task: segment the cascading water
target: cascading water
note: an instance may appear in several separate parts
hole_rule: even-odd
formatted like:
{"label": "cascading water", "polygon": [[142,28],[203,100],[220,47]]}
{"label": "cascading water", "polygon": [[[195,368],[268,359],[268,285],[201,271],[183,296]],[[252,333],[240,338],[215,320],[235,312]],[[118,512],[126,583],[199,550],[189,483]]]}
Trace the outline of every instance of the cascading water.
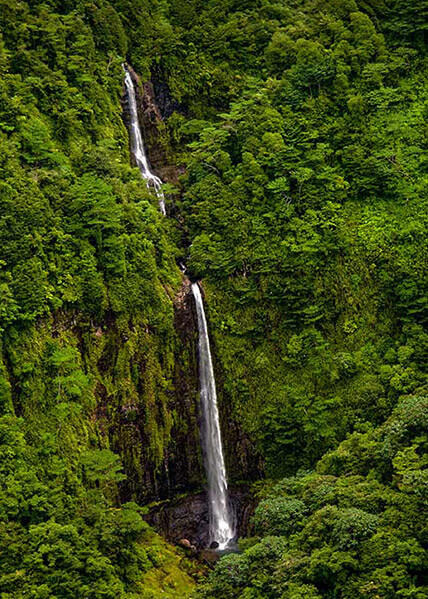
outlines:
{"label": "cascading water", "polygon": [[[221,438],[215,381],[210,348],[207,324],[202,297],[198,284],[192,284],[192,290],[196,303],[199,339],[199,366],[201,409],[202,415],[201,440],[203,448],[204,460],[208,483],[208,491],[210,522],[210,542],[216,542],[220,550],[226,549],[235,536],[232,515],[229,506],[226,473]],[[124,64],[125,84],[131,118],[130,136],[131,140],[131,151],[142,176],[146,181],[148,188],[154,187],[162,214],[166,215],[164,195],[161,188],[163,182],[151,172],[145,151],[139,124],[135,88],[130,74]]]}
{"label": "cascading water", "polygon": [[161,179],[152,173],[150,169],[144,146],[138,118],[138,114],[135,90],[131,76],[124,64],[123,66],[125,73],[125,85],[131,118],[130,134],[131,144],[131,149],[133,156],[142,176],[146,181],[148,189],[153,188],[157,196],[161,213],[166,216],[165,199],[164,194],[161,187],[162,183]]}
{"label": "cascading water", "polygon": [[196,282],[191,286],[196,305],[199,339],[199,362],[200,394],[202,418],[202,433],[201,437],[204,451],[204,459],[208,482],[208,491],[210,518],[210,532],[211,542],[216,542],[220,550],[225,549],[234,537],[234,530],[233,521],[229,506],[226,473],[222,444],[215,381],[209,341],[207,324],[202,297],[199,286]]}

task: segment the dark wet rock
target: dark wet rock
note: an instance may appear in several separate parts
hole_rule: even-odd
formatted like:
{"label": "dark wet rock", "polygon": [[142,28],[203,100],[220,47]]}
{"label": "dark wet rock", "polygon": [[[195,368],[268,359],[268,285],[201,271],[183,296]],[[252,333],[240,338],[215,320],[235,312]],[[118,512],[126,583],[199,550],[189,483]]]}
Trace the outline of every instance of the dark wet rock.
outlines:
{"label": "dark wet rock", "polygon": [[[184,539],[199,550],[207,548],[210,544],[209,531],[209,518],[206,492],[202,492],[173,499],[154,506],[144,518],[170,542],[181,545]],[[241,485],[236,487],[232,487],[229,494],[232,510],[236,520],[238,537],[244,537],[251,533],[250,526],[250,519],[255,509],[255,501],[249,486]],[[215,547],[210,547],[211,551],[216,551]]]}
{"label": "dark wet rock", "polygon": [[153,84],[154,92],[156,96],[156,101],[163,118],[167,118],[175,112],[185,113],[185,107],[173,98],[169,88],[165,81],[165,75],[160,65],[153,65],[151,72],[151,79]]}
{"label": "dark wet rock", "polygon": [[209,541],[209,525],[208,512],[205,493],[200,493],[172,500],[164,503],[160,506],[156,506],[145,519],[153,526],[169,541],[176,543],[181,539],[186,538],[190,545],[195,545],[197,548],[206,547]]}

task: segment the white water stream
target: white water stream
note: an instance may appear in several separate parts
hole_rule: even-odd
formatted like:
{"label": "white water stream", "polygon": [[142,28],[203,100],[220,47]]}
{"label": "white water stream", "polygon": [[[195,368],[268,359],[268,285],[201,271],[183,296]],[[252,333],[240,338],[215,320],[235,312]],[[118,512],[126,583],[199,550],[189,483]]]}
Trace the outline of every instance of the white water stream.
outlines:
{"label": "white water stream", "polygon": [[[235,536],[232,516],[229,504],[225,465],[222,446],[215,381],[206,320],[202,296],[198,284],[192,284],[192,290],[196,304],[199,339],[199,366],[200,400],[202,420],[201,433],[201,440],[208,485],[208,493],[210,524],[210,543],[215,542],[220,550],[225,549]],[[124,64],[125,78],[125,85],[131,118],[130,135],[132,153],[142,176],[146,181],[148,189],[154,189],[158,199],[160,211],[165,215],[165,199],[162,190],[162,180],[151,172],[144,146],[138,118],[138,112],[134,85],[129,72]]]}
{"label": "white water stream", "polygon": [[151,172],[147,156],[145,150],[138,118],[138,112],[134,85],[129,71],[123,66],[125,73],[125,86],[129,105],[129,109],[131,117],[130,135],[131,145],[131,149],[133,156],[142,176],[146,181],[148,189],[152,187],[155,191],[159,203],[159,207],[162,214],[166,216],[165,201],[164,194],[161,187],[162,183],[161,179]]}
{"label": "white water stream", "polygon": [[204,460],[208,482],[208,494],[210,517],[210,541],[218,543],[219,550],[225,549],[234,536],[233,520],[229,506],[226,472],[223,453],[215,381],[207,325],[202,297],[199,285],[196,283],[192,285],[192,290],[196,303],[199,339],[199,376],[202,423],[202,440]]}

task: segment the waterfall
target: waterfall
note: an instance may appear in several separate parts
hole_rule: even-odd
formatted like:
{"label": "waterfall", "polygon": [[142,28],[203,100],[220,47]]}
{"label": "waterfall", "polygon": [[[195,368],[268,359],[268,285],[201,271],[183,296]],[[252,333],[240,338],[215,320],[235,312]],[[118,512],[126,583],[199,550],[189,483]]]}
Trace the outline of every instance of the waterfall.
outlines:
{"label": "waterfall", "polygon": [[[199,339],[199,359],[200,399],[202,420],[201,433],[201,440],[208,483],[208,494],[210,521],[210,541],[218,543],[219,549],[225,549],[235,536],[233,520],[229,505],[226,474],[222,445],[214,374],[209,341],[207,324],[202,297],[198,284],[192,284],[192,290],[196,304]],[[125,73],[125,85],[131,117],[130,137],[132,153],[142,176],[146,181],[148,189],[154,188],[159,202],[160,211],[165,215],[165,199],[161,187],[162,181],[151,172],[145,150],[138,118],[138,112],[134,85],[128,69],[123,65]],[[185,267],[180,265],[184,273]]]}
{"label": "waterfall", "polygon": [[200,397],[202,418],[201,437],[208,483],[208,492],[210,519],[210,534],[211,542],[217,542],[220,549],[225,549],[234,536],[234,530],[229,505],[225,465],[222,447],[221,435],[214,374],[210,348],[207,324],[202,297],[199,286],[195,282],[192,286],[192,290],[196,304],[199,339],[199,359]]}
{"label": "waterfall", "polygon": [[166,216],[165,202],[165,198],[161,188],[162,184],[162,180],[151,172],[144,146],[138,118],[138,114],[135,90],[131,76],[124,64],[123,66],[125,73],[125,85],[131,118],[130,134],[131,146],[131,150],[142,177],[146,180],[147,188],[154,188],[159,203],[159,207],[162,214]]}

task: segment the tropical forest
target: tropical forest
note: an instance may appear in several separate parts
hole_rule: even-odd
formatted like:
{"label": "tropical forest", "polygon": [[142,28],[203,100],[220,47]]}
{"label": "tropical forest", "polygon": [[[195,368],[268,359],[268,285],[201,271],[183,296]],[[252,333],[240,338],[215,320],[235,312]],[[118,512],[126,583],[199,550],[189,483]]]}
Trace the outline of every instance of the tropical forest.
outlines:
{"label": "tropical forest", "polygon": [[0,599],[428,599],[428,0],[0,0]]}

